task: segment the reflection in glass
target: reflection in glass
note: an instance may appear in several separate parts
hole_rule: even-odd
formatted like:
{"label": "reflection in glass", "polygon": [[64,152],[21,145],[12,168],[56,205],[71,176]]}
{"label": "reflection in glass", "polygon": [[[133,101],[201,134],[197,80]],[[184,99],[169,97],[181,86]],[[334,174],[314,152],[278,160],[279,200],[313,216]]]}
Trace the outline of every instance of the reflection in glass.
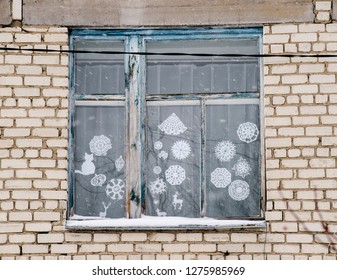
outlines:
{"label": "reflection in glass", "polygon": [[[110,54],[88,53],[76,53],[74,57],[75,69],[75,94],[77,95],[114,94],[124,94],[124,86],[125,82],[124,69],[124,58],[123,54]],[[79,40],[74,42],[74,51],[91,51],[95,52],[108,51],[112,51],[123,52],[124,50],[123,42],[99,41]]]}
{"label": "reflection in glass", "polygon": [[[147,94],[177,94],[200,93],[217,93],[238,92],[242,93],[247,92],[257,92],[259,85],[259,67],[258,58],[250,57],[227,57],[185,56],[181,55],[169,56],[152,55],[147,57]],[[206,40],[156,41],[147,43],[147,51],[158,53],[187,53],[194,54],[198,53],[205,54],[258,54],[258,43],[257,39],[228,39],[226,40]]]}

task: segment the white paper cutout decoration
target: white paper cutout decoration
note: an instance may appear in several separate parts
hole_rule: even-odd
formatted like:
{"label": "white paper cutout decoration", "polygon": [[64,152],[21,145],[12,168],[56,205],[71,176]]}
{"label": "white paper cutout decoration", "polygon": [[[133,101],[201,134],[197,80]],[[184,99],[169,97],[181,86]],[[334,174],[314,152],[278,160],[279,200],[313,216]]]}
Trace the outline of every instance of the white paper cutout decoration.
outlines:
{"label": "white paper cutout decoration", "polygon": [[115,165],[118,172],[122,170],[124,167],[125,163],[121,155],[115,162]]}
{"label": "white paper cutout decoration", "polygon": [[107,206],[104,201],[103,203],[102,201],[102,204],[104,208],[104,212],[100,212],[99,214],[101,218],[105,218],[107,213],[107,211],[111,204],[111,201]]}
{"label": "white paper cutout decoration", "polygon": [[259,132],[258,128],[257,127],[254,123],[249,122],[245,122],[245,123],[240,124],[237,131],[238,136],[241,141],[248,143],[250,143],[254,141],[258,138]]}
{"label": "white paper cutout decoration", "polygon": [[191,151],[191,147],[190,146],[187,142],[188,141],[180,140],[174,143],[171,149],[172,152],[174,157],[179,160],[181,160],[186,159],[189,155]]}
{"label": "white paper cutout decoration", "polygon": [[215,152],[216,158],[223,162],[231,160],[235,155],[236,153],[236,146],[230,141],[222,141],[218,143],[215,148]]}
{"label": "white paper cutout decoration", "polygon": [[163,211],[162,211],[157,208],[156,210],[157,216],[159,216],[163,217],[167,216],[167,213]]}
{"label": "white paper cutout decoration", "polygon": [[167,187],[166,184],[163,179],[159,178],[156,179],[156,180],[150,183],[149,188],[150,192],[153,194],[161,194],[165,192]]}
{"label": "white paper cutout decoration", "polygon": [[123,181],[123,180],[114,178],[110,180],[106,187],[106,195],[112,199],[115,200],[119,200],[123,199],[125,185]]}
{"label": "white paper cutout decoration", "polygon": [[162,123],[159,125],[158,126],[159,129],[169,135],[178,135],[186,131],[187,128],[178,117],[175,113],[173,113]]}
{"label": "white paper cutout decoration", "polygon": [[106,180],[106,176],[103,174],[95,174],[95,175],[91,180],[91,185],[96,187],[100,186],[99,187],[103,185],[104,184]]}
{"label": "white paper cutout decoration", "polygon": [[234,200],[239,201],[245,200],[249,195],[250,191],[248,183],[244,181],[240,180],[236,180],[232,182],[228,189],[230,197]]}
{"label": "white paper cutout decoration", "polygon": [[153,169],[154,174],[159,175],[160,174],[162,170],[160,166],[155,166]]}
{"label": "white paper cutout decoration", "polygon": [[81,166],[81,170],[75,170],[75,173],[78,173],[84,175],[91,175],[95,173],[95,166],[93,162],[93,154],[89,154],[85,153],[85,160],[82,164]]}
{"label": "white paper cutout decoration", "polygon": [[183,199],[178,199],[178,197],[179,193],[177,192],[175,192],[174,196],[173,194],[173,199],[172,203],[174,207],[174,208],[176,211],[178,207],[178,210],[181,210],[183,206]]}
{"label": "white paper cutout decoration", "polygon": [[235,171],[235,175],[237,176],[241,176],[243,178],[248,175],[249,175],[252,169],[251,168],[247,160],[241,157],[240,157],[238,161],[234,166],[234,167],[231,169]]}
{"label": "white paper cutout decoration", "polygon": [[225,168],[216,168],[211,174],[211,181],[215,187],[220,188],[226,188],[231,182],[231,173]]}
{"label": "white paper cutout decoration", "polygon": [[158,157],[163,159],[166,160],[168,156],[168,153],[165,151],[161,151],[158,156]]}
{"label": "white paper cutout decoration", "polygon": [[91,153],[92,153],[97,156],[105,156],[107,155],[107,151],[112,148],[111,141],[109,138],[104,135],[99,135],[101,136],[94,136],[92,140],[91,140],[89,144]]}
{"label": "white paper cutout decoration", "polygon": [[165,177],[168,182],[172,185],[180,185],[185,179],[186,178],[185,171],[181,166],[177,165],[171,165],[165,172]]}
{"label": "white paper cutout decoration", "polygon": [[157,150],[158,150],[162,149],[163,145],[164,144],[160,141],[156,141],[154,144],[154,148]]}

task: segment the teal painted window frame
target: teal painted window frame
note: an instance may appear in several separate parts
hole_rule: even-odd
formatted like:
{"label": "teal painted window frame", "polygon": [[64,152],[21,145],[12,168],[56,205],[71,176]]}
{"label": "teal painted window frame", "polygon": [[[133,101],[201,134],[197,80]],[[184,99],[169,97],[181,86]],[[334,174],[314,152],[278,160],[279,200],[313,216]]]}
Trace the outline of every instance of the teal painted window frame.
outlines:
{"label": "teal painted window frame", "polygon": [[[145,95],[146,89],[146,64],[144,55],[129,54],[125,54],[124,59],[126,81],[124,98],[120,96],[109,96],[109,100],[125,101],[126,106],[126,128],[135,127],[137,131],[126,130],[126,158],[130,158],[134,159],[133,164],[128,164],[126,178],[126,187],[128,190],[126,198],[126,213],[125,218],[141,218],[144,207],[144,201],[145,177],[144,170],[145,162],[144,149],[145,137],[144,128],[146,99]],[[70,40],[70,49],[74,50],[74,42],[77,40],[92,40],[125,41],[125,52],[145,52],[145,41],[176,40],[203,40],[239,38],[257,38],[260,48],[259,52],[262,52],[262,28],[190,28],[188,29],[158,29],[148,30],[140,29],[118,30],[98,30],[76,29],[71,31]],[[107,96],[99,95],[92,96],[80,95],[75,95],[74,78],[75,67],[74,62],[74,54],[71,54],[69,59],[70,65],[69,131],[69,192],[68,215],[69,220],[73,215],[73,211],[74,193],[73,189],[74,171],[74,159],[73,155],[74,147],[74,134],[73,127],[75,102],[81,100],[86,100],[91,97],[97,100],[106,100]],[[259,64],[260,66],[260,87],[258,92],[234,94],[235,98],[252,99],[259,99],[260,111],[260,127],[263,128],[263,116],[261,108],[263,108],[262,87],[262,62],[260,58]],[[261,214],[253,219],[259,220],[264,218],[264,156],[263,156],[264,144],[263,129],[261,129],[261,157],[260,161],[261,177]],[[213,99],[220,100],[234,97],[228,94],[222,95],[218,95]],[[202,100],[201,96],[191,94],[188,99]],[[185,97],[183,95],[178,97],[170,97],[171,100],[177,100]],[[129,114],[136,111],[136,118],[131,118]],[[161,100],[157,97],[148,97],[153,101]],[[203,160],[200,168],[204,168]],[[132,73],[137,73],[131,78]],[[129,122],[133,122],[132,126]]]}

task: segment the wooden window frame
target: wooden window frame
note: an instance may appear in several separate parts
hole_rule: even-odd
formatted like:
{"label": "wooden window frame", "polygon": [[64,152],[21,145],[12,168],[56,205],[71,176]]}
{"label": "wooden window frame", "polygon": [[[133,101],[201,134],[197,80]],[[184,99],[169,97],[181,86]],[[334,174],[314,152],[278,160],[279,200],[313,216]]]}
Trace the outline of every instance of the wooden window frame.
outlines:
{"label": "wooden window frame", "polygon": [[[261,54],[262,50],[262,28],[196,28],[192,29],[118,30],[72,30],[70,38],[70,49],[74,50],[74,41],[79,40],[99,40],[124,41],[125,47],[124,63],[125,69],[125,95],[75,95],[74,78],[75,67],[74,62],[74,54],[70,55],[70,88],[69,109],[69,188],[68,219],[66,225],[69,228],[79,229],[83,228],[100,229],[152,229],[161,228],[166,229],[217,228],[249,227],[258,228],[267,226],[264,220],[265,204],[265,180],[263,119],[262,74],[262,61],[259,59],[260,73],[260,87],[258,92],[238,94],[234,93],[212,94],[193,94],[164,97],[160,95],[146,95],[146,57],[135,53],[145,52],[145,45],[148,40],[204,40],[234,38],[256,38],[259,43]],[[137,224],[136,220],[142,220],[142,190],[145,186],[145,158],[144,154],[145,138],[144,124],[146,120],[145,112],[147,102],[183,100],[186,96],[190,100],[198,100],[203,107],[214,102],[242,104],[249,102],[260,103],[260,123],[261,131],[260,135],[261,155],[260,159],[261,175],[261,214],[258,218],[239,220],[218,220],[206,218],[194,218],[186,219],[186,223],[179,221],[179,226],[175,222],[166,224],[166,220],[155,221],[156,217],[144,223]],[[126,215],[124,219],[99,220],[95,222],[73,219],[73,207],[74,195],[73,191],[74,169],[74,159],[73,155],[74,145],[74,138],[73,125],[75,104],[90,101],[99,104],[103,101],[118,102],[125,102],[125,157],[126,161],[125,170],[126,195],[125,197]],[[235,95],[236,99],[230,99]],[[201,165],[205,165],[203,159]]]}

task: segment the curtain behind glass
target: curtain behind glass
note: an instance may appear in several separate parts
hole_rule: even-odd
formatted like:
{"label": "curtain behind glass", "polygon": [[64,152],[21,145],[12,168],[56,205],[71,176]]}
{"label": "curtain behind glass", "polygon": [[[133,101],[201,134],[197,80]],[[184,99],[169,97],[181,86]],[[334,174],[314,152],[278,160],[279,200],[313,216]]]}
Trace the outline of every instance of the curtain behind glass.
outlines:
{"label": "curtain behind glass", "polygon": [[[124,58],[123,54],[110,54],[88,53],[75,53],[75,94],[78,95],[112,94],[124,94],[125,79],[124,72]],[[74,41],[74,49],[77,51],[90,51],[95,52],[106,51],[116,51],[120,52],[124,51],[123,42],[102,41],[98,40],[93,41],[87,40]]]}
{"label": "curtain behind glass", "polygon": [[[257,92],[259,87],[259,67],[258,58],[238,57],[223,57],[185,56],[181,55],[171,56],[164,56],[157,55],[153,56],[147,56],[147,94],[178,94],[201,93],[251,92]],[[199,53],[204,54],[258,54],[258,43],[257,39],[228,39],[226,40],[205,40],[153,41],[147,42],[147,51],[158,53],[181,53],[183,52],[191,54]]]}
{"label": "curtain behind glass", "polygon": [[242,105],[234,104],[229,105],[206,105],[206,216],[219,218],[224,217],[252,217],[260,215],[261,180],[260,161],[260,146],[259,105],[249,104]]}
{"label": "curtain behind glass", "polygon": [[76,106],[74,126],[74,163],[75,167],[74,182],[74,191],[75,195],[74,204],[75,214],[85,216],[90,216],[114,218],[124,217],[125,190],[124,165],[124,106]]}
{"label": "curtain behind glass", "polygon": [[146,165],[146,192],[145,196],[146,204],[146,214],[153,216],[170,216],[193,217],[200,217],[200,121],[201,113],[199,105],[195,106],[184,105],[174,106],[164,105],[162,106],[147,106],[147,115],[148,117],[146,151],[145,161]]}

